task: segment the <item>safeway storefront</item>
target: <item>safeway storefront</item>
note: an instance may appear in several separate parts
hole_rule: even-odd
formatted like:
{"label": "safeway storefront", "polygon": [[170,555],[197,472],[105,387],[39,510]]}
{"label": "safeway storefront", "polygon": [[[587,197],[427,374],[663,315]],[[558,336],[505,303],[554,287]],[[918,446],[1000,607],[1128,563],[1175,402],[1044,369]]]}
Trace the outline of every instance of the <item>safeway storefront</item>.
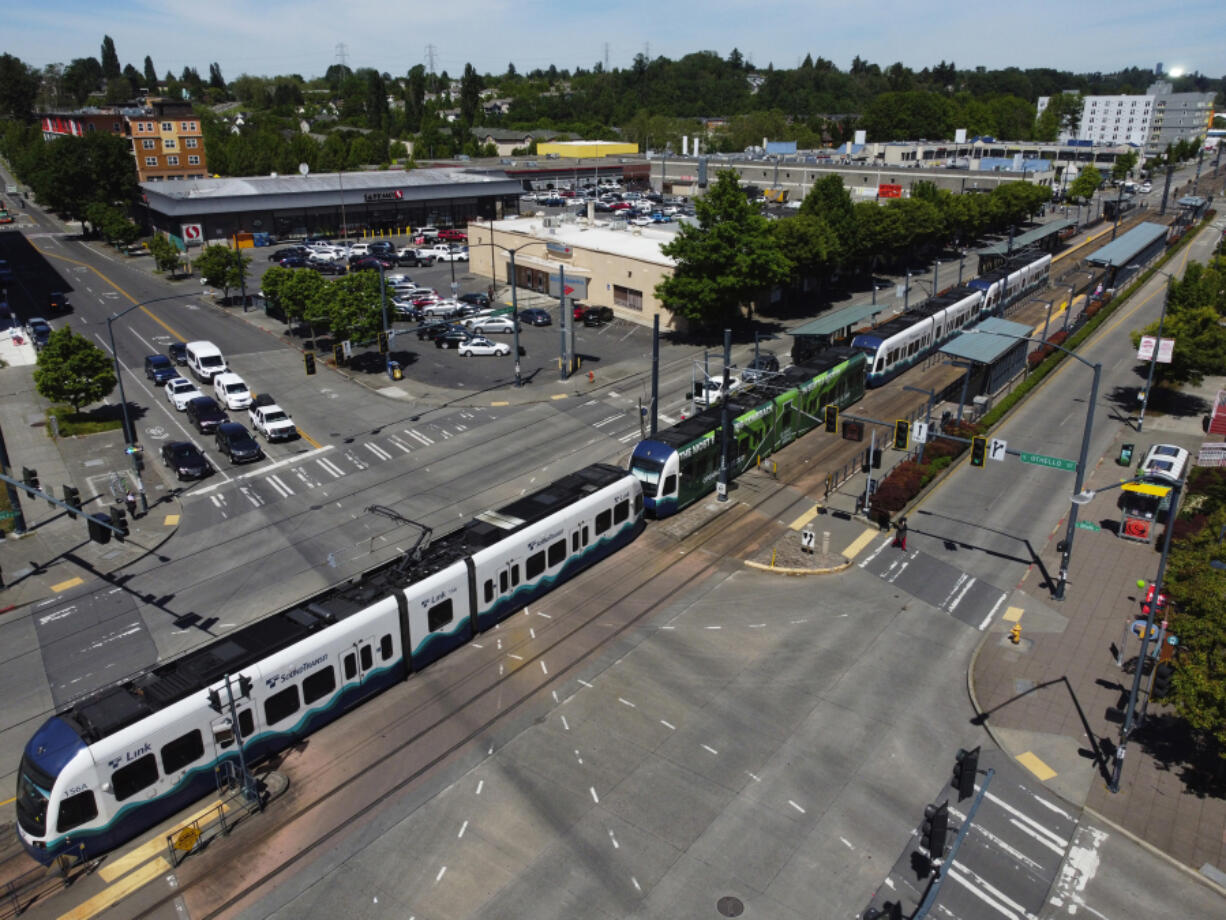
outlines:
{"label": "safeway storefront", "polygon": [[516,212],[522,184],[499,171],[450,168],[255,177],[202,179],[176,182],[141,183],[151,228],[192,244],[226,241],[238,234],[267,234],[276,240],[314,235],[354,236],[371,231],[401,231],[408,226],[465,226],[470,220],[498,218]]}

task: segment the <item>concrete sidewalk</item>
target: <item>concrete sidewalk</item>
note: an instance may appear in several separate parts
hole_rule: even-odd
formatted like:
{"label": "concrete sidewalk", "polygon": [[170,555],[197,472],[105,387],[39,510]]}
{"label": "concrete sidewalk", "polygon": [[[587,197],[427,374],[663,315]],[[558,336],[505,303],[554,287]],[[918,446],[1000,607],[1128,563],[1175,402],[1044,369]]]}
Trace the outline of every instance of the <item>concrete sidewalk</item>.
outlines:
{"label": "concrete sidewalk", "polygon": [[[1009,598],[1007,612],[985,633],[968,673],[972,701],[998,745],[1066,799],[1100,814],[1158,850],[1222,886],[1226,881],[1226,789],[1215,775],[1211,758],[1197,752],[1169,708],[1156,702],[1130,740],[1118,794],[1107,789],[1133,674],[1117,665],[1117,649],[1125,662],[1138,656],[1140,643],[1127,626],[1142,615],[1137,579],[1154,579],[1159,561],[1161,527],[1153,543],[1143,544],[1116,537],[1118,491],[1106,491],[1080,510],[1080,521],[1101,526],[1101,530],[1078,529],[1070,562],[1065,601],[1053,600],[1050,583],[1060,569],[1056,543],[1064,537],[1065,521],[1059,522],[1041,551],[1041,565],[1033,565]],[[1138,451],[1158,442],[1172,442],[1195,452],[1205,439],[1199,416],[1147,416],[1144,434],[1122,428],[1108,455],[1100,459],[1087,478],[1087,488],[1103,487],[1128,477],[1133,470],[1112,463],[1124,441],[1136,442]],[[1224,381],[1208,380],[1194,394],[1210,402]],[[1015,645],[1007,633],[1015,623],[1022,625],[1021,642]]]}

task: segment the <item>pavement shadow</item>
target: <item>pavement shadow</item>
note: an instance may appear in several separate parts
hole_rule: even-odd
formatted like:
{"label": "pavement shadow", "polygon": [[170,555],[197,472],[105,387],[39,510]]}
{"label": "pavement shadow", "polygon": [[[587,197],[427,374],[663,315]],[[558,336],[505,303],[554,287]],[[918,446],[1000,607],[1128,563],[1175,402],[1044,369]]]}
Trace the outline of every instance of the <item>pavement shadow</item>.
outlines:
{"label": "pavement shadow", "polygon": [[[947,551],[972,550],[1025,565],[1034,565],[1038,567],[1043,578],[1043,583],[1048,584],[1051,580],[1042,560],[1028,540],[1016,537],[1007,532],[988,527],[979,522],[956,518],[920,508],[913,512],[910,529],[912,533],[941,539]],[[953,539],[936,529],[924,530],[922,522],[918,527],[913,519],[918,516],[927,517],[935,521],[940,520],[957,525],[963,533],[973,530],[985,531],[1014,540],[1025,551],[1021,554],[1014,554],[988,548],[962,538]]]}
{"label": "pavement shadow", "polygon": [[1198,798],[1226,798],[1226,761],[1217,750],[1211,749],[1211,745],[1200,741],[1189,729],[1187,723],[1174,712],[1163,712],[1156,714],[1147,714],[1143,723],[1131,735],[1154,762],[1155,768],[1164,772],[1175,772],[1186,790]]}

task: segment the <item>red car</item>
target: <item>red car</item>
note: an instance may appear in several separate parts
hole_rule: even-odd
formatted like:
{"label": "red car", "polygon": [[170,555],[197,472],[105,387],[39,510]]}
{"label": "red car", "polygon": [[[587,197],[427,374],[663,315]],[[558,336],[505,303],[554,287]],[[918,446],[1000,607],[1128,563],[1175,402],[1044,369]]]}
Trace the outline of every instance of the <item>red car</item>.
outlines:
{"label": "red car", "polygon": [[611,210],[616,211],[628,210],[632,208],[632,204],[630,202],[622,201],[614,202],[610,205]]}
{"label": "red car", "polygon": [[467,242],[468,238],[465,231],[457,229],[444,229],[439,232],[438,239],[451,242]]}

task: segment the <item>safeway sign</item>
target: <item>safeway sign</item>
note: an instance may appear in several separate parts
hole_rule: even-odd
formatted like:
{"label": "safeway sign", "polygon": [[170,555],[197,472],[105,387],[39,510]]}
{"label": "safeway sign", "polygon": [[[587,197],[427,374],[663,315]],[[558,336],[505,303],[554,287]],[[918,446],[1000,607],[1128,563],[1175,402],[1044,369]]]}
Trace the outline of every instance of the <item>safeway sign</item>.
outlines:
{"label": "safeway sign", "polygon": [[1174,340],[1164,338],[1160,340],[1152,336],[1142,336],[1138,347],[1138,360],[1146,361],[1153,360],[1156,346],[1158,363],[1171,363],[1174,344]]}
{"label": "safeway sign", "polygon": [[187,245],[198,245],[202,244],[203,238],[203,231],[202,224],[198,223],[181,225],[183,239]]}

